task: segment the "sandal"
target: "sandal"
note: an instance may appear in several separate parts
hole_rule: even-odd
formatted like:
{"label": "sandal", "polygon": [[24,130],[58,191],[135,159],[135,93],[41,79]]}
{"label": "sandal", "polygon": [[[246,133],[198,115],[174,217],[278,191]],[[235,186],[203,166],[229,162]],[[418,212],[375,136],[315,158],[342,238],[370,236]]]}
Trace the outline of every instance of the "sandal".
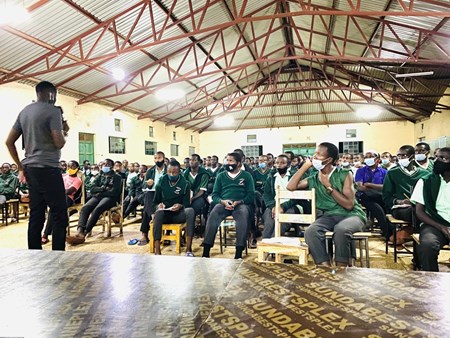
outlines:
{"label": "sandal", "polygon": [[128,245],[134,245],[138,243],[140,241],[137,239],[132,239],[128,241]]}
{"label": "sandal", "polygon": [[143,246],[148,244],[149,242],[149,240],[144,238],[145,239],[140,239],[138,242],[138,246]]}
{"label": "sandal", "polygon": [[186,257],[195,257],[193,253],[188,251],[187,253],[186,251]]}

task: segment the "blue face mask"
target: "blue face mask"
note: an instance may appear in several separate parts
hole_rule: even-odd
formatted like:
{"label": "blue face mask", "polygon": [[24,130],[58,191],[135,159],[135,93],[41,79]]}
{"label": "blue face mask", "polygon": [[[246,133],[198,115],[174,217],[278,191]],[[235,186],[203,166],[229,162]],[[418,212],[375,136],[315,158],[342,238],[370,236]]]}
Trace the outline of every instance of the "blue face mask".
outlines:
{"label": "blue face mask", "polygon": [[179,176],[179,175],[174,176],[172,175],[168,175],[168,177],[169,181],[174,182],[178,180]]}
{"label": "blue face mask", "polygon": [[110,172],[111,168],[106,166],[103,166],[102,168],[102,172],[106,174]]}
{"label": "blue face mask", "polygon": [[264,162],[260,163],[259,164],[259,168],[264,169],[266,168],[266,163]]}

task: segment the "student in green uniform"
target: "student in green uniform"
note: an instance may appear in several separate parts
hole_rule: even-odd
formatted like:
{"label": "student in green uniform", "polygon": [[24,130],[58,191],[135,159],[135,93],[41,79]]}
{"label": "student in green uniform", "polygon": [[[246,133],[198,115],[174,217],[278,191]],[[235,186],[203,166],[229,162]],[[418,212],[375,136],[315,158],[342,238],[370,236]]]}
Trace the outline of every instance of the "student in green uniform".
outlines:
{"label": "student in green uniform", "polygon": [[140,229],[142,236],[138,244],[140,247],[149,243],[148,234],[150,230],[150,226],[149,225],[155,211],[153,208],[153,201],[155,192],[155,188],[162,176],[166,174],[165,155],[162,151],[157,151],[154,157],[154,161],[155,165],[151,168],[147,170],[145,178],[146,185],[143,189],[144,193],[144,208],[143,212],[141,225]]}
{"label": "student in green uniform", "polygon": [[[383,184],[382,195],[386,208],[387,212],[392,214],[396,218],[411,223],[413,220],[413,209],[410,200],[411,193],[418,180],[428,175],[428,171],[418,166],[414,160],[415,148],[410,145],[404,145],[397,151],[397,157],[399,160],[399,165],[388,171]],[[397,237],[397,243],[402,244],[413,232],[405,229],[398,232]],[[389,236],[391,236],[394,228],[390,227],[389,229],[380,229],[385,237],[387,231]]]}
{"label": "student in green uniform", "polygon": [[156,187],[153,202],[153,208],[155,211],[153,222],[153,232],[156,255],[161,255],[160,243],[162,235],[162,224],[182,223],[186,222],[187,226],[186,231],[186,256],[193,257],[192,250],[192,238],[194,234],[195,218],[194,210],[190,206],[190,186],[186,179],[181,174],[180,162],[173,160],[169,163],[166,175],[162,176]]}
{"label": "student in green uniform", "polygon": [[210,177],[209,171],[199,165],[201,160],[200,155],[196,154],[192,154],[189,163],[189,167],[184,171],[182,175],[187,181],[190,185],[191,193],[192,191],[191,206],[195,210],[195,215],[201,214],[202,210],[206,204],[206,193]]}
{"label": "student in green uniform", "polygon": [[[127,198],[124,201],[124,205],[123,207],[125,211],[124,214],[124,218],[128,217],[133,211],[135,211],[138,206],[144,204],[144,194],[143,190],[147,185],[145,180],[145,176],[148,169],[146,165],[142,165],[138,168],[137,175],[133,177],[130,181]],[[134,165],[134,170],[136,168]]]}
{"label": "student in green uniform", "polygon": [[270,172],[270,170],[268,167],[268,160],[266,155],[261,155],[258,159],[258,168],[254,172],[255,192],[256,214],[258,220],[261,218],[265,210],[265,206],[263,198],[264,188],[265,183]]}
{"label": "student in green uniform", "polygon": [[0,183],[0,204],[4,204],[9,199],[13,198],[19,184],[18,176],[12,173],[10,163],[3,163],[1,168]]}
{"label": "student in green uniform", "polygon": [[[289,180],[292,177],[288,167],[288,158],[284,153],[276,157],[275,166],[276,171],[272,171],[269,175],[264,186],[264,192],[263,196],[266,207],[263,217],[264,226],[263,233],[263,238],[270,238],[274,236],[274,231],[275,223],[274,219],[275,215],[275,208],[276,186],[280,186],[280,189],[285,190]],[[295,206],[294,201],[288,199],[281,201],[281,213],[285,213],[292,214],[299,213],[299,211]],[[281,236],[290,229],[291,225],[288,223],[281,223]]]}
{"label": "student in green uniform", "polygon": [[450,244],[450,210],[449,206],[450,196],[450,147],[443,147],[437,153],[432,173],[426,177],[419,180],[416,185],[411,198],[416,204],[416,209],[417,217],[423,222],[420,229],[420,244],[418,248],[419,263],[424,271],[438,271],[438,258],[440,249],[445,245]]}
{"label": "student in green uniform", "polygon": [[430,149],[431,151],[429,144],[425,142],[420,142],[416,144],[415,149],[415,162],[421,167],[431,172],[433,171],[433,161],[428,158],[430,154]]}
{"label": "student in green uniform", "polygon": [[67,237],[66,240],[69,244],[81,244],[85,242],[85,238],[95,225],[103,212],[113,207],[120,200],[122,180],[121,176],[115,173],[114,168],[114,162],[110,159],[106,159],[101,173],[94,180],[93,185],[90,191],[92,196],[88,202],[81,208],[78,224],[77,235],[72,237]]}
{"label": "student in green uniform", "polygon": [[218,228],[223,219],[228,216],[232,215],[236,223],[236,250],[235,259],[242,258],[242,252],[245,247],[249,223],[249,208],[254,202],[255,194],[253,177],[250,173],[242,169],[242,158],[240,154],[236,152],[232,152],[227,155],[227,164],[224,166],[227,171],[221,173],[217,176],[212,195],[212,200],[215,205],[210,214],[207,221],[204,240],[202,244],[204,248],[203,253],[203,257],[209,257],[211,247],[213,247]]}
{"label": "student in green uniform", "polygon": [[[316,265],[331,265],[330,258],[326,250],[325,231],[334,231],[333,239],[335,244],[335,261],[337,266],[351,266],[356,255],[351,238],[352,233],[361,231],[367,220],[364,212],[356,200],[353,185],[353,179],[351,171],[345,170],[334,166],[339,157],[338,148],[333,144],[325,142],[319,145],[315,152],[312,164],[308,159],[300,170],[293,176],[287,185],[287,189],[292,191],[300,189],[316,189],[316,205],[318,217],[305,231],[305,240],[308,245]],[[303,175],[313,165],[318,171],[305,179],[301,180]]]}

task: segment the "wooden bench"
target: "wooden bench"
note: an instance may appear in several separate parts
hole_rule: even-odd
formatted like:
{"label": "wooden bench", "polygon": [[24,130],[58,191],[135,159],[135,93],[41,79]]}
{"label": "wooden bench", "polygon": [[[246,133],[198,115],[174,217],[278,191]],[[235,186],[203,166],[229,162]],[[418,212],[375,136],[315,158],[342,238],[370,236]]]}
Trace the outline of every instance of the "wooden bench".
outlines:
{"label": "wooden bench", "polygon": [[[412,235],[413,243],[413,266],[414,270],[416,270],[420,269],[420,260],[419,260],[417,248],[420,243],[420,235],[419,233],[415,233]],[[446,245],[440,250],[449,250],[450,252],[450,245]]]}
{"label": "wooden bench", "polygon": [[[165,240],[174,240],[176,243],[176,251],[179,255],[181,252],[181,236],[182,230],[186,228],[186,223],[179,223],[175,224],[162,224],[162,232],[161,245],[163,245]],[[149,248],[150,253],[154,253],[154,243],[153,228],[153,224],[151,221],[150,226],[149,238],[150,250]],[[171,231],[170,235],[164,234],[169,230]]]}
{"label": "wooden bench", "polygon": [[[363,253],[363,249],[361,244],[364,242],[365,254],[365,266],[370,269],[370,267],[369,245],[368,240],[369,238],[374,236],[375,235],[371,232],[357,232],[352,234],[352,240],[357,241],[358,241],[360,264],[362,268],[363,266],[363,257],[364,257]],[[325,238],[327,241],[332,240],[333,234],[333,232],[329,231],[325,233]]]}
{"label": "wooden bench", "polygon": [[283,263],[284,257],[293,256],[298,258],[300,265],[307,265],[307,259],[309,251],[308,246],[304,243],[301,245],[299,240],[299,245],[286,244],[282,243],[270,243],[260,242],[257,244],[258,254],[258,262],[271,262],[266,260],[269,254],[275,254],[275,263]]}

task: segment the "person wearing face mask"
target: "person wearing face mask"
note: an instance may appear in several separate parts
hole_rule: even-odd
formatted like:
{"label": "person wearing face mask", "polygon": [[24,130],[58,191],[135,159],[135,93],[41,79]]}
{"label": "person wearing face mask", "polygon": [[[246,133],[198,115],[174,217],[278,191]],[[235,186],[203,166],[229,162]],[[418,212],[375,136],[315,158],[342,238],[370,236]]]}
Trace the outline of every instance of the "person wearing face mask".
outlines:
{"label": "person wearing face mask", "polygon": [[[292,175],[288,167],[288,158],[285,154],[281,154],[276,158],[275,165],[276,170],[270,173],[264,186],[264,192],[263,196],[266,207],[263,216],[264,227],[263,232],[263,238],[270,238],[274,236],[275,219],[274,221],[275,213],[275,207],[276,187],[280,185],[280,189],[285,190],[288,182]],[[291,214],[300,213],[294,202],[294,201],[288,199],[281,202],[281,208],[280,212]],[[291,228],[291,224],[285,223],[281,223],[281,235],[282,235]]]}
{"label": "person wearing face mask", "polygon": [[432,173],[424,178],[420,179],[415,186],[411,199],[416,205],[416,212],[417,216],[422,223],[420,229],[420,243],[418,247],[419,267],[425,271],[438,271],[438,258],[440,249],[445,245],[450,244],[450,210],[449,206],[450,196],[450,147],[443,147],[437,153]]}
{"label": "person wearing face mask", "polygon": [[165,155],[162,151],[157,151],[154,157],[154,162],[155,164],[152,168],[148,169],[145,176],[146,186],[143,190],[145,192],[144,197],[144,207],[142,217],[141,225],[140,229],[142,236],[138,243],[139,247],[145,245],[149,243],[149,239],[148,235],[150,228],[150,222],[154,214],[155,210],[153,207],[153,201],[155,192],[155,188],[162,176],[166,174]]}
{"label": "person wearing face mask", "polygon": [[106,159],[102,171],[95,179],[90,191],[92,197],[85,204],[80,211],[77,232],[76,236],[68,237],[65,240],[70,244],[74,245],[84,243],[86,235],[91,231],[96,224],[102,213],[116,205],[117,202],[119,202],[121,193],[122,177],[113,171],[114,163],[111,159]]}
{"label": "person wearing face mask", "polygon": [[353,155],[349,153],[344,153],[342,157],[341,166],[343,169],[348,170],[352,170],[353,160]]}
{"label": "person wearing face mask", "polygon": [[379,154],[375,151],[368,151],[365,155],[364,162],[365,166],[360,168],[356,173],[355,180],[357,187],[356,195],[361,204],[370,212],[372,218],[376,218],[381,229],[388,229],[387,220],[384,209],[384,203],[382,197],[383,182],[387,173],[387,170],[379,166],[380,159]]}
{"label": "person wearing face mask", "polygon": [[430,155],[430,149],[431,151],[429,144],[425,142],[420,142],[416,144],[415,149],[415,161],[418,165],[432,173],[433,169],[433,166],[434,162],[428,159],[429,153]]}
{"label": "person wearing face mask", "polygon": [[[324,142],[317,147],[312,162],[308,160],[291,179],[287,185],[287,189],[291,191],[315,188],[316,196],[317,219],[305,230],[305,239],[316,265],[331,265],[330,257],[326,250],[325,231],[334,231],[333,240],[335,244],[335,261],[337,266],[347,266],[352,265],[356,254],[351,235],[356,232],[361,231],[367,220],[364,212],[355,197],[352,172],[334,166],[339,157],[338,148],[333,144]],[[301,178],[312,165],[318,170],[305,179]]]}
{"label": "person wearing face mask", "polygon": [[265,206],[263,198],[264,186],[270,171],[267,165],[268,164],[268,160],[266,155],[260,155],[258,161],[258,168],[254,171],[255,193],[255,197],[256,209],[257,219],[259,220],[263,214],[265,210]]}
{"label": "person wearing face mask", "polygon": [[195,220],[195,214],[194,209],[190,207],[190,185],[181,174],[180,163],[173,159],[169,164],[166,175],[163,175],[156,187],[155,196],[153,202],[153,208],[155,212],[153,220],[153,232],[155,255],[161,255],[160,243],[162,236],[162,224],[181,223],[186,222],[186,256],[193,257],[192,248],[192,239],[194,234]]}
{"label": "person wearing face mask", "polygon": [[[68,162],[67,168],[67,173],[63,174],[63,178],[66,196],[66,203],[68,207],[72,206],[76,202],[75,200],[77,195],[81,198],[81,192],[82,180],[78,176],[79,168],[79,164],[76,160],[72,160]],[[41,239],[42,244],[45,244],[49,242],[48,237],[52,232],[54,223],[51,211],[50,211],[45,229]]]}
{"label": "person wearing face mask", "polygon": [[236,248],[235,259],[240,259],[246,244],[247,233],[249,226],[250,206],[254,204],[255,194],[253,176],[248,172],[241,169],[242,163],[242,158],[240,153],[236,152],[228,153],[227,160],[227,164],[224,166],[226,171],[221,173],[217,176],[212,195],[212,200],[215,205],[210,214],[207,221],[204,240],[202,244],[204,248],[203,251],[203,257],[210,257],[210,249],[213,247],[218,228],[223,220],[228,216],[233,216],[236,224]]}
{"label": "person wearing face mask", "polygon": [[[61,151],[65,144],[65,138],[69,129],[67,122],[63,120],[61,108],[54,105],[57,92],[55,86],[49,82],[43,81],[36,86],[37,101],[30,104],[21,111],[6,140],[6,144],[14,163],[18,163],[19,181],[28,183],[30,194],[30,217],[28,227],[28,249],[42,249],[41,234],[44,225],[45,213],[48,206],[53,210],[55,221],[52,246],[53,250],[65,250],[66,227],[68,219],[64,185],[59,166]],[[21,135],[25,152],[25,158],[20,162],[15,143]]]}
{"label": "person wearing face mask", "polygon": [[[125,210],[123,218],[127,218],[132,212],[134,212],[139,205],[143,205],[145,196],[143,190],[146,186],[145,177],[148,167],[145,165],[138,166],[140,164],[134,163],[138,165],[136,175],[132,177],[129,187],[128,191],[128,195],[124,202],[123,209]],[[136,167],[137,166],[133,165],[133,172]],[[130,177],[131,173],[127,176]]]}
{"label": "person wearing face mask", "polygon": [[389,170],[394,168],[396,165],[390,152],[383,152],[381,155],[381,164],[382,168],[383,168],[389,171]]}
{"label": "person wearing face mask", "polygon": [[203,209],[206,205],[206,193],[210,177],[209,171],[204,168],[205,167],[200,167],[200,163],[201,157],[197,154],[192,154],[190,158],[189,167],[183,172],[183,176],[189,184],[191,189],[192,193],[191,205],[195,212],[195,215],[200,215]]}
{"label": "person wearing face mask", "polygon": [[[392,214],[396,218],[407,222],[411,224],[413,221],[413,208],[410,199],[411,193],[418,180],[428,175],[428,171],[416,165],[414,158],[415,150],[413,146],[409,145],[405,145],[400,147],[397,153],[397,157],[399,162],[399,165],[388,171],[384,181],[382,192],[383,199],[387,212]],[[413,232],[412,227],[405,227],[397,233],[397,243],[401,245],[410,238]],[[381,234],[391,236],[390,240],[393,242],[393,234],[394,226],[387,229],[383,229]]]}
{"label": "person wearing face mask", "polygon": [[364,161],[364,154],[355,154],[354,157],[353,165],[352,170],[354,178],[358,169],[364,166],[363,159]]}

